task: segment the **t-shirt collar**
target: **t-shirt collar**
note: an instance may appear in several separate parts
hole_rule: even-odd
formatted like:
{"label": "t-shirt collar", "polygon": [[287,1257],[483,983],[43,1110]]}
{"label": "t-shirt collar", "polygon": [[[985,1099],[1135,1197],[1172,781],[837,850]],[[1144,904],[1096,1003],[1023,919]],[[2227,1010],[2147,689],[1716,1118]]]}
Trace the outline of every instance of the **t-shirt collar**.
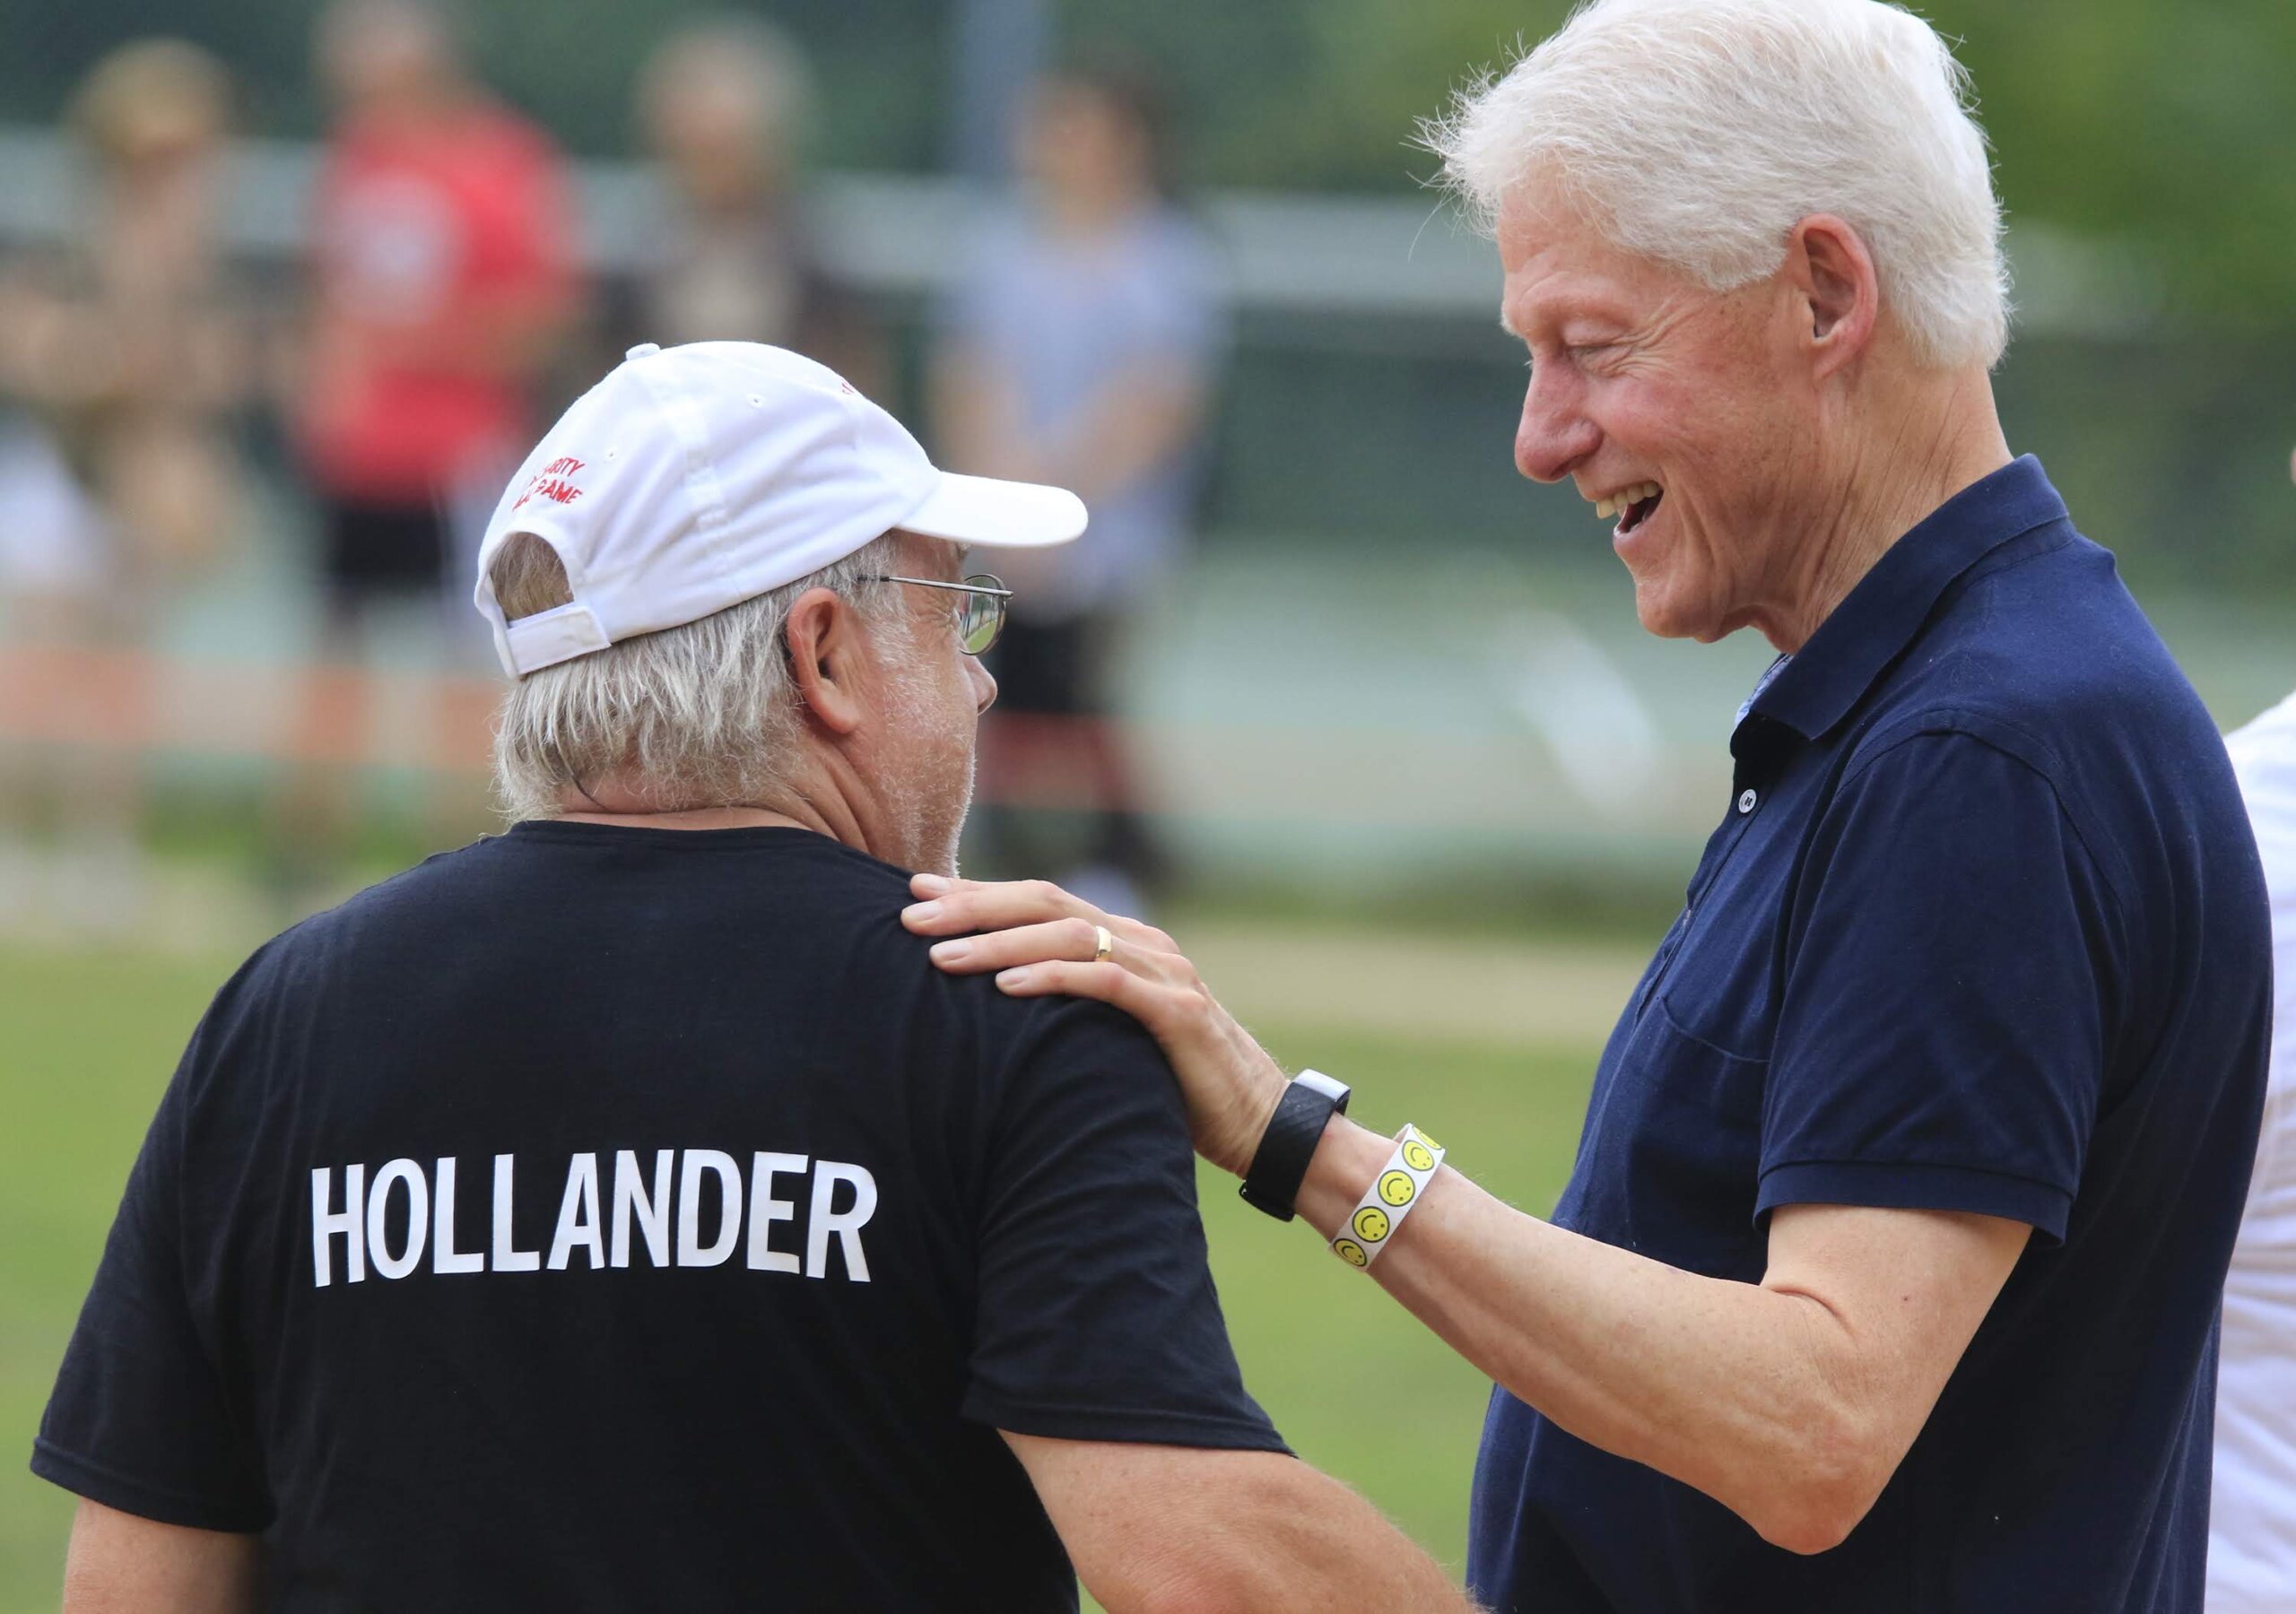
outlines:
{"label": "t-shirt collar", "polygon": [[2034,457],[2027,455],[1966,488],[1921,521],[1888,550],[1796,655],[1780,660],[1747,705],[1750,711],[1815,741],[1840,723],[1917,635],[1948,587],[1992,551],[2026,532],[2067,516],[2066,505]]}

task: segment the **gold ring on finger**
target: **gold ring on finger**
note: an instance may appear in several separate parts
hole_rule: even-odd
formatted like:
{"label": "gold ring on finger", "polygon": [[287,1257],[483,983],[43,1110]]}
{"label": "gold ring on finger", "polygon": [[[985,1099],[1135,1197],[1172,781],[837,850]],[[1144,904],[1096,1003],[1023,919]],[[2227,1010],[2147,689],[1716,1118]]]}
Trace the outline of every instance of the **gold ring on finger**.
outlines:
{"label": "gold ring on finger", "polygon": [[1091,961],[1095,963],[1107,961],[1112,955],[1116,942],[1113,934],[1107,926],[1096,924],[1094,928],[1095,943]]}

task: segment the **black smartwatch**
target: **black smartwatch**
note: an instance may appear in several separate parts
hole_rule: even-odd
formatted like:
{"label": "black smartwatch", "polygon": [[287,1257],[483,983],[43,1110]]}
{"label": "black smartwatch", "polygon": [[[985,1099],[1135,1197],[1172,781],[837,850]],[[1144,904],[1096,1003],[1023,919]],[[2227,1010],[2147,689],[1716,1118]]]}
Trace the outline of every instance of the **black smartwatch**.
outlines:
{"label": "black smartwatch", "polygon": [[1345,1113],[1352,1092],[1349,1088],[1326,1075],[1309,1069],[1290,1081],[1259,1141],[1239,1190],[1239,1196],[1256,1208],[1284,1222],[1295,1219],[1295,1200],[1314,1151],[1333,1115]]}

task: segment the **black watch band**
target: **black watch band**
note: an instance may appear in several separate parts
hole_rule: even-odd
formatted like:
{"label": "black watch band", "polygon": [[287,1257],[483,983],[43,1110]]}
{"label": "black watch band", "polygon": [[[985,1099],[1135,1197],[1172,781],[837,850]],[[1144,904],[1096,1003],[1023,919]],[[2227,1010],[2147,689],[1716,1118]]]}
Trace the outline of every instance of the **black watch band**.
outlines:
{"label": "black watch band", "polygon": [[1296,1198],[1313,1154],[1333,1115],[1345,1113],[1351,1089],[1323,1073],[1306,1070],[1289,1083],[1259,1141],[1239,1190],[1239,1196],[1256,1208],[1284,1222],[1294,1219]]}

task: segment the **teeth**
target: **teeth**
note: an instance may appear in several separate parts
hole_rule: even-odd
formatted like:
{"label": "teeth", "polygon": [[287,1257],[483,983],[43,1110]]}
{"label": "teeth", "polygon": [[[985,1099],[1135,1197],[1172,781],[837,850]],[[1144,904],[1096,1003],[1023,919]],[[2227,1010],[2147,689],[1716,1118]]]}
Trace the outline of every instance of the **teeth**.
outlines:
{"label": "teeth", "polygon": [[1596,500],[1594,510],[1599,518],[1607,520],[1624,513],[1631,505],[1658,497],[1662,490],[1657,482],[1647,482],[1622,490],[1615,497]]}

